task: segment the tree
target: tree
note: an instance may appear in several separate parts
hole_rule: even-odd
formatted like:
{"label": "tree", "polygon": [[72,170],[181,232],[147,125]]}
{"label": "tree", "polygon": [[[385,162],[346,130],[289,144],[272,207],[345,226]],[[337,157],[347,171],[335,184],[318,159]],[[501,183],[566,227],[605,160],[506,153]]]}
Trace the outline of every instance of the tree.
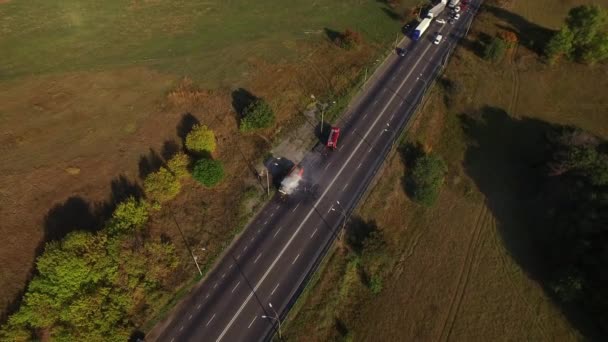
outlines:
{"label": "tree", "polygon": [[260,129],[271,127],[274,123],[275,119],[275,115],[272,109],[269,104],[262,99],[256,99],[250,104],[245,109],[240,124],[240,130],[243,132],[248,132]]}
{"label": "tree", "polygon": [[205,125],[200,125],[196,124],[191,130],[186,137],[185,145],[188,150],[201,153],[204,152],[213,153],[216,149],[216,140],[214,132]]}
{"label": "tree", "polygon": [[194,166],[192,174],[194,179],[195,179],[205,186],[208,187],[212,187],[216,185],[223,179],[224,175],[224,169],[222,163],[219,161],[211,159],[204,158],[197,161]]}
{"label": "tree", "polygon": [[114,211],[107,227],[109,232],[112,234],[119,234],[131,232],[142,227],[147,222],[149,213],[149,206],[144,200],[137,200],[130,196],[127,200],[119,204]]}
{"label": "tree", "polygon": [[347,29],[341,34],[340,39],[340,44],[343,48],[350,49],[354,48],[360,45],[363,41],[361,34],[355,31],[350,29]]}
{"label": "tree", "polygon": [[489,44],[485,46],[483,53],[485,59],[490,60],[496,62],[502,59],[507,49],[507,43],[499,37],[494,37]]}
{"label": "tree", "polygon": [[519,41],[517,36],[518,35],[511,31],[501,31],[499,34],[500,39],[501,39],[506,43],[508,47],[513,47],[518,44]]}
{"label": "tree", "polygon": [[180,152],[171,157],[167,163],[168,168],[177,178],[181,178],[185,177],[189,174],[188,169],[189,163],[190,165],[190,160],[189,156],[182,152]]}
{"label": "tree", "polygon": [[443,183],[445,175],[447,171],[447,167],[445,163],[440,157],[433,154],[428,154],[421,157],[416,160],[414,166],[409,175],[408,180],[411,195],[414,200],[426,206],[430,206],[434,204],[439,194],[440,189]]}
{"label": "tree", "polygon": [[165,202],[174,198],[181,191],[181,184],[175,175],[171,173],[168,169],[161,167],[159,171],[149,174],[144,181],[144,189],[147,197],[159,203]]}
{"label": "tree", "polygon": [[547,57],[551,63],[554,63],[561,55],[569,59],[574,50],[574,35],[568,27],[564,27],[555,34],[547,44],[544,51]]}

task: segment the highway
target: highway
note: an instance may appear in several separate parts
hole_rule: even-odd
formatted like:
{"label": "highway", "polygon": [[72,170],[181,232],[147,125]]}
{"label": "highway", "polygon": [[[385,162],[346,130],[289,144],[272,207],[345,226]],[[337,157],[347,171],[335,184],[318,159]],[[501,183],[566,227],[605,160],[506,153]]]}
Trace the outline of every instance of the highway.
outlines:
{"label": "highway", "polygon": [[[414,43],[405,38],[401,45],[408,51],[405,57],[391,55],[367,83],[365,92],[355,100],[337,125],[342,129],[338,150],[324,154],[318,148],[309,152],[300,163],[305,168],[304,181],[315,186],[316,192],[298,191],[285,202],[276,196],[261,210],[204,280],[176,308],[171,320],[164,322],[145,338],[149,341],[251,341],[268,340],[278,331],[277,317],[284,318],[303,288],[306,282],[335,239],[343,221],[355,207],[398,137],[422,100],[423,96],[460,38],[464,36],[481,1],[472,1],[459,20],[452,24],[440,25],[434,21],[421,39]],[[444,35],[443,41],[439,45],[432,44],[436,31]]]}

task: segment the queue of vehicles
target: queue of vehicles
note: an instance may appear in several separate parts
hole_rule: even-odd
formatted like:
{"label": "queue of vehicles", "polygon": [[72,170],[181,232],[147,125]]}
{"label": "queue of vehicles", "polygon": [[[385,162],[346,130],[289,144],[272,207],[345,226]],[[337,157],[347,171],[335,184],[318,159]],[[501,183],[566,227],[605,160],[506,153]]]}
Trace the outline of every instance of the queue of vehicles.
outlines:
{"label": "queue of vehicles", "polygon": [[[431,8],[424,19],[422,19],[412,32],[411,37],[415,42],[421,38],[431,25],[432,21],[437,18],[444,10],[446,6],[452,9],[451,16],[448,22],[452,25],[456,20],[460,19],[460,12],[466,10],[466,6],[468,5],[467,1],[453,0],[447,1],[449,0],[440,0],[438,4]],[[439,44],[442,39],[441,35],[437,34],[434,41],[435,44]],[[437,19],[436,22],[442,25],[446,23],[446,19]],[[400,55],[404,56],[406,52],[401,51]]]}

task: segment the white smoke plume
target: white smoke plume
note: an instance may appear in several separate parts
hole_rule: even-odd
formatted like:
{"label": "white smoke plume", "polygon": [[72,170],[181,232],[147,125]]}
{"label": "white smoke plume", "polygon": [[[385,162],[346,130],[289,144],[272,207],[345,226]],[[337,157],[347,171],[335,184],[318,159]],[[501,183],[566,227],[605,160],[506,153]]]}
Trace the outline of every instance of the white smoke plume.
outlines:
{"label": "white smoke plume", "polygon": [[299,183],[302,178],[299,174],[298,172],[291,172],[286,178],[285,177],[281,183],[280,193],[281,192],[287,195],[291,195],[296,189]]}

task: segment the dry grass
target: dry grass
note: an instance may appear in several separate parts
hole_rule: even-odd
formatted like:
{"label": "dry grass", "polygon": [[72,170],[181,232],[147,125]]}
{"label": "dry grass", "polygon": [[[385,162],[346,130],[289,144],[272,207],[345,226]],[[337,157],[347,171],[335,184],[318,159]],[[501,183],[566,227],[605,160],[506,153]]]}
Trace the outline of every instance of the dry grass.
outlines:
{"label": "dry grass", "polygon": [[[395,262],[379,296],[353,296],[347,303],[323,302],[332,297],[342,274],[343,262],[332,259],[296,314],[289,320],[287,334],[301,341],[320,341],[350,337],[362,341],[435,341],[439,340],[478,341],[504,340],[567,341],[578,340],[582,337],[534,279],[520,254],[526,250],[530,259],[534,258],[534,251],[504,241],[514,226],[525,231],[526,224],[521,211],[512,205],[513,195],[509,189],[519,176],[498,170],[502,166],[521,162],[516,152],[526,141],[537,141],[543,134],[533,126],[525,127],[524,122],[571,124],[584,128],[604,137],[608,136],[607,103],[603,94],[608,87],[607,65],[592,67],[567,63],[553,69],[541,62],[535,52],[522,44],[497,65],[480,60],[472,43],[465,41],[451,61],[445,77],[459,82],[464,91],[450,100],[450,107],[445,107],[443,91],[437,86],[408,134],[408,141],[419,142],[443,156],[449,164],[449,173],[437,205],[430,209],[421,208],[411,203],[404,193],[402,181],[405,170],[400,154],[395,154],[387,164],[374,188],[357,213],[365,221],[374,221],[390,240],[389,249]],[[569,8],[584,1],[514,1],[508,12],[484,13],[479,16],[468,38],[472,42],[483,33],[493,35],[502,27],[509,27],[523,35],[533,26],[526,20],[532,20],[543,27],[556,28]],[[479,118],[483,108],[498,109],[487,113],[486,120],[499,120],[474,133],[463,129],[463,117]],[[492,141],[494,151],[479,153],[480,145]],[[528,146],[533,156],[539,146]],[[482,172],[478,170],[480,164],[487,168]],[[486,195],[492,199],[492,206],[486,200]]]}

